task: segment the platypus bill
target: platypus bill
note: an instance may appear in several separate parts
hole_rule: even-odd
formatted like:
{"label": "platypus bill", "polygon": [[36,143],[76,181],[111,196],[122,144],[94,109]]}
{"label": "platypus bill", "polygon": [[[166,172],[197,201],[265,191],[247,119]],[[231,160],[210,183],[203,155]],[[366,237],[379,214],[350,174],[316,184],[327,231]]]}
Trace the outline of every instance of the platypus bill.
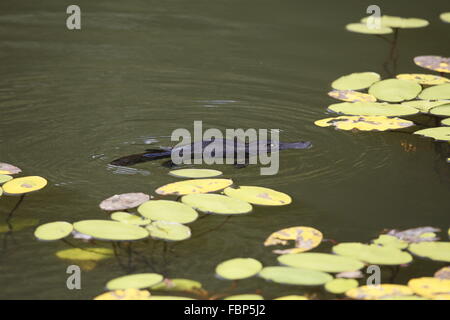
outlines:
{"label": "platypus bill", "polygon": [[[218,143],[222,143],[223,147],[223,157],[225,158],[233,152],[235,167],[246,167],[249,156],[256,155],[260,152],[266,152],[270,153],[271,150],[302,149],[307,149],[311,147],[312,143],[308,141],[304,141],[291,143],[285,143],[281,142],[277,145],[269,140],[261,143],[255,141],[248,143],[241,142],[237,140],[215,139],[217,140],[205,140],[191,143],[190,145],[178,146],[174,148],[160,149],[147,149],[146,152],[138,154],[128,155],[112,161],[110,164],[117,166],[131,166],[136,164],[155,160],[171,158],[172,152],[175,152],[181,156],[185,150],[189,151],[194,159],[194,153],[197,149],[203,153],[204,149],[213,142]],[[245,156],[245,164],[237,164],[237,158],[238,152],[244,152]],[[164,166],[171,167],[176,165],[170,160],[163,163]],[[214,157],[214,151],[210,156]]]}

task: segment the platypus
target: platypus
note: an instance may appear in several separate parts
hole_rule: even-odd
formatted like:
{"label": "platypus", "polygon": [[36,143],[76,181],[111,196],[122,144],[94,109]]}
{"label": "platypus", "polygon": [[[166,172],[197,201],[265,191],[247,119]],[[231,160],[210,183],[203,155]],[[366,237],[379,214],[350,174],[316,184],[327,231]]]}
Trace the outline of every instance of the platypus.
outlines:
{"label": "platypus", "polygon": [[[209,146],[210,150],[206,150],[211,157],[215,157],[215,150],[220,146],[223,150],[222,155],[224,159],[227,157],[234,157],[234,163],[237,168],[245,167],[248,163],[248,159],[261,153],[269,154],[273,151],[292,149],[307,149],[311,147],[312,143],[308,141],[304,141],[289,143],[280,142],[279,143],[268,140],[260,141],[254,141],[247,143],[242,142],[236,139],[232,140],[224,139],[215,139],[211,140],[205,140],[194,142],[190,144],[179,146],[172,148],[148,149],[143,153],[135,154],[122,157],[112,161],[110,165],[121,166],[131,166],[140,163],[161,159],[171,158],[173,152],[182,157],[185,152],[189,152],[192,160],[196,155],[205,158],[205,149]],[[177,166],[170,159],[162,165],[169,167]],[[244,160],[239,161],[237,159],[243,155]]]}

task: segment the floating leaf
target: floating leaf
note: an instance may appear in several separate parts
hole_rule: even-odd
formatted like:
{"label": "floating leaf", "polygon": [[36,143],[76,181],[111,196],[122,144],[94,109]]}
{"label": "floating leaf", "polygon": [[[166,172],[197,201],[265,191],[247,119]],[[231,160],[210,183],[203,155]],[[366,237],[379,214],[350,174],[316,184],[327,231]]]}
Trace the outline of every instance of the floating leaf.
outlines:
{"label": "floating leaf", "polygon": [[328,95],[336,99],[348,102],[375,102],[377,99],[373,96],[369,94],[363,93],[357,91],[349,90],[335,90],[328,92]]}
{"label": "floating leaf", "polygon": [[413,260],[411,255],[396,248],[390,247],[383,247],[375,245],[368,245],[360,243],[350,242],[346,243],[341,243],[333,247],[332,251],[337,254],[354,258],[370,264],[391,265],[396,265],[409,263]]}
{"label": "floating leaf", "polygon": [[289,240],[295,240],[295,248],[284,250],[274,250],[274,253],[282,254],[293,253],[299,253],[307,251],[312,249],[318,246],[321,242],[323,237],[322,233],[319,230],[309,227],[298,226],[300,227],[292,227],[280,230],[271,234],[265,241],[264,244],[266,246],[279,245],[287,245]]}
{"label": "floating leaf", "polygon": [[157,284],[163,281],[163,276],[159,274],[155,273],[142,273],[138,274],[135,274],[123,276],[110,280],[106,285],[107,289],[110,290],[137,289],[148,288]]}
{"label": "floating leaf", "polygon": [[401,240],[411,243],[416,242],[429,241],[433,241],[438,239],[433,235],[428,235],[441,230],[433,227],[417,227],[419,228],[414,228],[401,231],[393,229],[388,232],[388,235],[394,236]]}
{"label": "floating leaf", "polygon": [[448,126],[450,126],[450,118],[447,118],[441,121],[441,125]]}
{"label": "floating leaf", "polygon": [[418,97],[419,99],[428,100],[449,100],[450,98],[450,83],[445,83],[447,84],[443,84],[430,87],[423,90]]}
{"label": "floating leaf", "polygon": [[384,246],[393,247],[399,249],[404,249],[408,247],[408,242],[401,240],[398,238],[394,236],[390,235],[381,235],[372,242],[377,245]]}
{"label": "floating leaf", "polygon": [[117,211],[131,209],[137,207],[150,199],[149,195],[142,193],[127,193],[125,194],[115,195],[105,200],[100,203],[100,209],[107,211]]}
{"label": "floating leaf", "polygon": [[326,273],[318,271],[313,270],[290,267],[276,266],[271,267],[267,267],[263,268],[259,275],[266,280],[275,282],[280,284],[293,285],[303,285],[308,286],[321,285],[332,280],[332,276]]}
{"label": "floating leaf", "polygon": [[434,127],[436,128],[432,128],[424,129],[414,132],[414,134],[421,135],[427,137],[432,138],[439,141],[450,141],[450,127]]}
{"label": "floating leaf", "polygon": [[446,83],[450,82],[450,80],[444,77],[436,75],[426,74],[420,74],[416,73],[414,74],[398,74],[396,77],[397,79],[404,80],[412,81],[422,85],[437,85]]}
{"label": "floating leaf", "polygon": [[341,294],[351,289],[358,287],[358,281],[357,281],[353,279],[333,279],[325,284],[325,289],[329,292],[335,294]]}
{"label": "floating leaf", "polygon": [[439,299],[448,300],[450,297],[450,280],[446,279],[442,279],[431,277],[424,277],[420,278],[417,278],[409,280],[408,285],[415,293],[421,296],[432,299],[436,299],[441,300]]}
{"label": "floating leaf", "polygon": [[450,281],[450,266],[446,266],[438,270],[434,275],[435,278],[444,279],[449,279]]}
{"label": "floating leaf", "polygon": [[175,222],[185,224],[190,223],[194,221],[198,218],[198,213],[194,209],[187,205],[179,202],[166,200],[151,200],[144,203],[138,208],[138,212],[143,216],[154,221],[162,221]]}
{"label": "floating leaf", "polygon": [[175,296],[163,296],[151,295],[148,300],[195,300],[195,299],[187,297]]}
{"label": "floating leaf", "polygon": [[57,222],[53,222],[44,224],[40,226],[36,229],[34,233],[35,237],[40,240],[49,241],[58,240],[67,237],[72,232],[73,228],[72,224],[67,222],[59,221]]}
{"label": "floating leaf", "polygon": [[104,293],[94,298],[94,300],[149,300],[150,294],[150,292],[146,290],[128,289],[124,289],[126,290],[117,290]]}
{"label": "floating leaf", "polygon": [[349,130],[372,131],[382,131],[406,128],[414,125],[413,121],[410,121],[398,118],[390,118],[382,116],[340,116],[338,117],[328,118],[316,121],[315,124],[320,127],[324,127],[333,126],[341,130]]}
{"label": "floating leaf", "polygon": [[181,201],[185,204],[205,213],[217,214],[226,215],[233,215],[244,214],[248,213],[252,211],[252,207],[249,203],[239,199],[230,197],[224,195],[212,194],[190,194],[182,197]]}
{"label": "floating leaf", "polygon": [[445,12],[440,14],[440,18],[443,22],[450,23],[450,12]]}
{"label": "floating leaf", "polygon": [[413,292],[408,286],[391,284],[382,284],[378,285],[367,285],[352,289],[346,292],[347,296],[353,299],[366,300],[377,300],[395,297],[406,296],[413,295]]}
{"label": "floating leaf", "polygon": [[73,224],[75,230],[81,233],[92,237],[98,239],[102,240],[121,241],[130,241],[143,239],[148,237],[149,235],[148,231],[141,227],[129,224],[125,224],[120,222],[115,221],[103,220],[83,220]]}
{"label": "floating leaf", "polygon": [[152,223],[145,228],[150,232],[150,236],[154,239],[164,240],[169,241],[180,241],[185,240],[191,237],[191,232],[190,228],[179,223],[174,222],[162,221],[157,221]]}
{"label": "floating leaf", "polygon": [[336,278],[347,278],[352,279],[363,278],[363,276],[364,276],[362,272],[358,270],[359,271],[347,271],[336,274]]}
{"label": "floating leaf", "polygon": [[351,32],[366,34],[377,34],[375,35],[389,34],[393,32],[392,28],[386,27],[374,28],[370,28],[364,23],[352,23],[346,25],[346,29]]}
{"label": "floating leaf", "polygon": [[[395,16],[384,15],[380,17],[380,23],[382,28],[385,27],[406,29],[413,28],[420,28],[425,27],[429,25],[429,23],[427,20],[418,18],[406,18]],[[367,23],[369,17],[366,17],[361,20],[362,23]]]}
{"label": "floating leaf", "polygon": [[233,184],[233,181],[230,179],[195,179],[191,180],[187,180],[168,184],[157,189],[156,192],[161,195],[182,195],[213,192],[221,190]]}
{"label": "floating leaf", "polygon": [[414,58],[414,60],[415,64],[421,67],[435,71],[439,72],[450,73],[450,58],[438,56],[419,56]]}
{"label": "floating leaf", "polygon": [[239,199],[255,205],[278,206],[290,204],[292,200],[290,196],[284,193],[273,190],[268,188],[253,186],[241,186],[237,188],[228,187],[224,191],[225,194],[230,197]]}
{"label": "floating leaf", "polygon": [[369,94],[373,95],[379,100],[390,102],[399,102],[407,100],[411,100],[415,98],[422,90],[421,85],[415,82],[405,80],[393,79],[388,79],[374,83],[369,89]]}
{"label": "floating leaf", "polygon": [[132,214],[125,212],[115,212],[111,214],[111,218],[116,221],[129,224],[143,226],[143,225],[147,225],[151,223],[151,219],[143,219],[142,217]]}
{"label": "floating leaf", "polygon": [[222,172],[217,170],[207,169],[181,169],[177,170],[174,170],[169,172],[169,174],[177,177],[186,178],[205,178],[216,177],[222,175]]}
{"label": "floating leaf", "polygon": [[380,299],[378,300],[429,300],[429,299],[414,295],[407,295],[403,296],[398,296],[388,297]]}
{"label": "floating leaf", "polygon": [[224,298],[224,300],[264,300],[264,299],[261,295],[255,294],[242,294],[238,295],[235,295]]}
{"label": "floating leaf", "polygon": [[338,90],[358,90],[365,89],[369,87],[374,83],[380,80],[380,75],[374,72],[363,72],[361,73],[353,73],[348,75],[342,76],[334,81],[331,85],[333,89]]}
{"label": "floating leaf", "polygon": [[320,271],[333,273],[347,271],[355,271],[360,269],[364,267],[364,263],[356,259],[349,257],[340,256],[331,254],[321,253],[302,253],[298,254],[288,254],[282,255],[278,257],[278,261],[283,265],[294,267],[309,269]]}
{"label": "floating leaf", "polygon": [[296,295],[287,295],[289,296],[284,296],[273,299],[275,300],[308,300],[308,298],[304,296]]}
{"label": "floating leaf", "polygon": [[424,113],[428,113],[432,108],[449,103],[449,101],[445,100],[436,101],[424,100],[415,100],[413,101],[409,101],[401,103],[401,105],[412,107],[417,109],[421,112]]}
{"label": "floating leaf", "polygon": [[450,242],[422,242],[420,243],[414,243],[409,246],[408,250],[412,253],[418,256],[428,258],[433,260],[438,261],[450,262]]}
{"label": "floating leaf", "polygon": [[68,249],[62,250],[56,252],[56,256],[61,259],[65,260],[76,261],[99,261],[110,258],[114,257],[113,249],[108,248],[72,248]]}
{"label": "floating leaf", "polygon": [[252,258],[236,258],[225,261],[221,263],[217,266],[215,271],[217,275],[221,278],[228,280],[237,280],[249,278],[257,274],[261,271],[263,267],[261,263],[257,260]]}
{"label": "floating leaf", "polygon": [[334,112],[348,115],[365,116],[380,116],[393,117],[410,115],[417,114],[419,111],[416,109],[405,105],[384,103],[372,102],[356,102],[352,103],[344,102],[330,105],[328,109]]}
{"label": "floating leaf", "polygon": [[188,279],[176,278],[172,279],[164,279],[164,281],[158,284],[151,287],[150,290],[155,291],[169,291],[190,292],[194,292],[202,291],[202,285],[200,282]]}
{"label": "floating leaf", "polygon": [[[13,218],[13,220],[9,222],[10,223],[12,227],[12,231],[16,232],[24,229],[30,227],[37,225],[39,223],[39,219],[29,218]],[[10,232],[10,227],[8,223],[2,223],[0,225],[0,233]]]}
{"label": "floating leaf", "polygon": [[430,110],[430,114],[436,115],[439,116],[450,117],[450,103],[446,103],[448,104],[443,105],[433,108]]}
{"label": "floating leaf", "polygon": [[11,180],[7,182],[3,185],[3,190],[6,194],[15,195],[20,195],[32,192],[37,191],[43,188],[47,185],[47,180],[41,177],[37,176],[29,176],[25,177],[17,178]]}
{"label": "floating leaf", "polygon": [[0,161],[0,174],[12,175],[17,174],[22,172],[23,171],[19,168],[10,164],[6,163],[1,163]]}
{"label": "floating leaf", "polygon": [[6,175],[0,174],[0,185],[4,184],[4,183],[9,181],[13,179],[13,177],[9,175]]}

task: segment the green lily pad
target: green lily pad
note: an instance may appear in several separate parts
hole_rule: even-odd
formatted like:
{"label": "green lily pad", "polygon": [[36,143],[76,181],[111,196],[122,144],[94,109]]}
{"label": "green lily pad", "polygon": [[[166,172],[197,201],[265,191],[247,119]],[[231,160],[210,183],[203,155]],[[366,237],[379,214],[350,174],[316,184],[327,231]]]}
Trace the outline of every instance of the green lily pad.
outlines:
{"label": "green lily pad", "polygon": [[445,12],[440,14],[440,18],[443,22],[450,23],[450,12]]}
{"label": "green lily pad", "polygon": [[441,121],[441,125],[446,126],[450,126],[450,118],[447,118]]}
{"label": "green lily pad", "polygon": [[162,282],[158,284],[151,287],[150,290],[153,291],[163,291],[194,292],[202,289],[202,285],[200,282],[188,279],[176,278],[172,279],[166,279]]}
{"label": "green lily pad", "polygon": [[380,81],[380,74],[373,72],[364,72],[360,73],[353,73],[348,75],[342,76],[334,81],[333,81],[331,85],[333,89],[340,90],[358,90],[365,89],[369,87],[374,83]]}
{"label": "green lily pad", "polygon": [[326,273],[318,271],[291,267],[277,266],[272,267],[267,267],[263,268],[259,275],[266,280],[275,282],[280,284],[293,285],[300,285],[309,286],[322,285],[332,280],[333,278],[332,276]]}
{"label": "green lily pad", "polygon": [[438,56],[419,56],[414,58],[414,60],[415,64],[421,67],[432,70],[437,72],[450,73],[450,58]]}
{"label": "green lily pad", "polygon": [[314,122],[315,125],[322,127],[326,127],[333,126],[338,129],[342,130],[351,131],[355,130],[366,131],[383,131],[407,128],[414,125],[414,122],[407,120],[399,118],[390,118],[383,116],[340,116],[338,117],[328,118],[319,120]]}
{"label": "green lily pad", "polygon": [[252,211],[252,207],[249,203],[239,199],[230,197],[224,195],[212,194],[191,194],[191,195],[182,196],[181,200],[183,203],[205,213],[217,214],[226,215],[233,215],[244,214],[248,213]]}
{"label": "green lily pad", "polygon": [[161,187],[156,190],[156,193],[163,195],[182,195],[215,192],[221,190],[233,184],[233,181],[230,179],[191,179],[168,184]]}
{"label": "green lily pad", "polygon": [[125,212],[115,212],[111,214],[111,218],[116,221],[128,224],[136,225],[140,226],[147,225],[151,223],[151,219],[143,219],[142,217],[132,214]]}
{"label": "green lily pad", "polygon": [[225,195],[245,201],[249,203],[257,205],[276,206],[280,206],[289,204],[293,201],[290,196],[284,193],[273,190],[268,188],[253,186],[242,186],[235,188],[229,187],[224,190]]}
{"label": "green lily pad", "polygon": [[293,267],[309,269],[326,272],[330,272],[334,273],[348,271],[355,271],[360,269],[364,267],[364,263],[358,260],[353,258],[330,254],[322,253],[302,253],[298,254],[288,254],[282,255],[278,257],[278,261],[283,265]]}
{"label": "green lily pad", "polygon": [[[380,18],[381,27],[399,28],[403,29],[416,28],[420,28],[425,27],[429,25],[429,23],[427,20],[418,18],[403,18],[403,17],[383,15]],[[368,17],[366,17],[361,20],[362,23],[367,23]]]}
{"label": "green lily pad", "polygon": [[48,241],[59,240],[64,238],[71,234],[73,230],[73,225],[67,222],[59,221],[44,224],[40,226],[36,229],[34,233],[35,237],[41,240]]}
{"label": "green lily pad", "polygon": [[354,258],[370,264],[389,265],[395,265],[404,264],[408,263],[412,261],[412,256],[408,253],[392,247],[385,247],[374,245],[368,245],[360,243],[348,242],[350,243],[342,243],[335,245],[332,249],[333,252],[340,255]]}
{"label": "green lily pad", "polygon": [[388,235],[380,235],[378,238],[373,241],[374,244],[382,246],[386,246],[393,247],[399,249],[404,249],[408,247],[408,242],[401,240],[394,236]]}
{"label": "green lily pad", "polygon": [[242,294],[238,295],[235,295],[224,298],[224,300],[264,300],[264,299],[261,295],[255,294]]}
{"label": "green lily pad", "polygon": [[344,102],[342,103],[333,104],[328,107],[329,111],[330,110],[337,113],[349,115],[364,116],[379,116],[394,117],[411,115],[419,113],[417,109],[405,105],[384,103],[370,102],[356,102],[352,103]]}
{"label": "green lily pad", "polygon": [[106,288],[109,290],[134,289],[139,289],[148,288],[153,286],[163,281],[163,276],[159,274],[153,273],[142,273],[140,274],[135,274],[123,276],[111,280],[106,284]]}
{"label": "green lily pad", "polygon": [[358,287],[359,284],[357,280],[351,279],[345,279],[339,278],[341,279],[334,279],[330,281],[325,284],[325,289],[329,292],[335,294],[341,294],[351,289]]}
{"label": "green lily pad", "polygon": [[219,264],[216,268],[216,273],[220,278],[228,280],[234,280],[245,279],[253,276],[257,274],[261,271],[263,267],[261,263],[257,260],[252,258],[235,258],[223,262]]}
{"label": "green lily pad", "polygon": [[373,96],[368,94],[352,90],[335,90],[328,92],[328,95],[336,99],[348,102],[376,102],[377,99]]}
{"label": "green lily pad", "polygon": [[1,185],[13,179],[13,177],[9,175],[6,175],[0,174],[0,185]]}
{"label": "green lily pad", "polygon": [[145,226],[149,232],[151,237],[154,239],[170,241],[180,241],[185,240],[191,237],[191,232],[190,228],[179,223],[174,222],[162,221],[157,221]]}
{"label": "green lily pad", "polygon": [[112,249],[108,248],[97,248],[73,248],[62,250],[56,252],[56,256],[61,259],[73,261],[98,261],[114,257],[114,253]]}
{"label": "green lily pad", "polygon": [[402,102],[401,105],[412,107],[417,109],[421,112],[424,113],[428,113],[431,109],[439,106],[444,105],[449,103],[449,101],[445,100],[434,101],[426,100],[416,100],[412,101]]}
{"label": "green lily pad", "polygon": [[450,262],[450,242],[421,242],[419,243],[414,243],[409,246],[408,250],[412,253],[418,256],[428,258],[432,260],[439,261]]}
{"label": "green lily pad", "polygon": [[152,295],[147,299],[150,300],[195,300],[195,299],[187,297],[175,296],[164,296],[156,295]]}
{"label": "green lily pad", "polygon": [[450,141],[450,127],[436,127],[434,128],[430,128],[421,130],[414,132],[414,134],[421,135],[423,136],[432,138],[439,141]]}
{"label": "green lily pad", "polygon": [[169,172],[169,174],[176,177],[187,178],[193,178],[191,179],[200,178],[208,178],[220,176],[222,175],[222,172],[217,170],[207,169],[180,169],[178,170],[174,170]]}
{"label": "green lily pad", "polygon": [[392,28],[388,27],[373,28],[369,28],[366,23],[351,23],[346,25],[346,29],[351,32],[366,34],[379,35],[385,34],[389,34],[393,32]]}
{"label": "green lily pad", "polygon": [[92,237],[98,239],[102,240],[121,241],[130,241],[143,239],[148,237],[149,235],[148,231],[141,227],[129,224],[125,224],[120,222],[115,221],[103,220],[83,220],[73,224],[75,230],[81,233]]}
{"label": "green lily pad", "polygon": [[176,201],[162,200],[151,200],[144,203],[138,208],[138,212],[143,216],[154,221],[162,221],[175,222],[185,224],[190,223],[194,221],[198,218],[198,213],[188,205]]}
{"label": "green lily pad", "polygon": [[434,115],[446,117],[450,117],[450,103],[448,103],[446,104],[432,108],[429,113]]}
{"label": "green lily pad", "polygon": [[410,81],[406,80],[392,79],[386,79],[378,82],[372,85],[369,89],[369,94],[373,95],[379,100],[390,102],[399,102],[407,100],[411,100],[415,98],[422,90],[421,85],[415,82]]}
{"label": "green lily pad", "polygon": [[430,87],[423,90],[419,95],[419,99],[428,100],[449,100],[450,98],[450,83],[445,83],[447,84],[443,84]]}

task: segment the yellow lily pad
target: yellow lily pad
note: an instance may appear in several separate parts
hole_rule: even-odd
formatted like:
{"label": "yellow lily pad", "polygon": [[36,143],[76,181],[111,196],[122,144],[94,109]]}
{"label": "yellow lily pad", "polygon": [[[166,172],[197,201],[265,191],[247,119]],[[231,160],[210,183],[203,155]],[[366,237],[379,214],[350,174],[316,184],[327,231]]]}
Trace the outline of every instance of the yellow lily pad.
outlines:
{"label": "yellow lily pad", "polygon": [[105,220],[83,220],[73,224],[75,230],[81,233],[92,237],[98,239],[102,240],[119,241],[130,241],[143,239],[148,237],[149,235],[148,231],[141,227],[134,225],[121,223],[121,222]]}
{"label": "yellow lily pad", "polygon": [[377,99],[372,95],[352,90],[334,90],[329,92],[328,91],[328,95],[336,99],[348,102],[375,102]]}
{"label": "yellow lily pad", "polygon": [[281,245],[285,246],[289,244],[289,240],[295,241],[295,248],[288,249],[282,250],[274,250],[273,252],[278,254],[299,253],[308,251],[318,246],[321,242],[323,238],[322,234],[319,230],[309,227],[300,226],[296,227],[292,227],[283,229],[273,233],[265,240],[264,245],[265,246]]}
{"label": "yellow lily pad", "polygon": [[180,169],[176,170],[173,170],[169,172],[169,174],[176,177],[187,178],[195,179],[196,178],[208,178],[220,176],[222,175],[222,172],[217,170],[207,169]]}
{"label": "yellow lily pad", "polygon": [[450,73],[450,58],[446,57],[436,56],[419,56],[414,58],[414,60],[415,64],[421,67],[431,70],[439,72],[448,73]]}
{"label": "yellow lily pad", "polygon": [[253,186],[239,186],[241,187],[234,188],[230,187],[225,189],[224,192],[227,196],[239,199],[255,205],[276,206],[289,205],[292,201],[290,196],[281,192],[276,191],[268,188]]}
{"label": "yellow lily pad", "polygon": [[41,177],[37,176],[29,176],[25,177],[17,178],[11,180],[7,182],[3,185],[3,189],[6,194],[15,195],[20,195],[32,192],[37,191],[43,188],[47,185],[47,180]]}
{"label": "yellow lily pad", "polygon": [[428,74],[421,74],[416,73],[412,74],[398,74],[396,77],[397,79],[404,80],[412,81],[422,85],[437,85],[450,82],[450,80],[447,78],[441,76]]}
{"label": "yellow lily pad", "polygon": [[307,297],[299,295],[286,295],[288,296],[283,296],[273,299],[276,300],[310,300]]}
{"label": "yellow lily pad", "polygon": [[161,195],[184,195],[191,194],[206,193],[218,191],[223,189],[233,184],[233,181],[230,179],[192,179],[173,183],[165,185],[157,189],[156,192]]}
{"label": "yellow lily pad", "polygon": [[261,295],[255,294],[242,294],[238,295],[235,295],[224,298],[224,300],[264,300],[264,299]]}
{"label": "yellow lily pad", "polygon": [[324,127],[333,126],[338,129],[347,131],[351,130],[370,131],[382,131],[406,128],[414,125],[413,121],[410,121],[398,118],[390,118],[382,116],[340,116],[338,117],[328,118],[316,121],[315,124],[320,127]]}
{"label": "yellow lily pad", "polygon": [[434,277],[442,279],[449,279],[450,281],[450,266],[446,266],[438,270],[434,275]]}
{"label": "yellow lily pad", "polygon": [[154,221],[162,221],[175,222],[185,224],[190,223],[194,221],[198,218],[198,213],[194,209],[187,205],[176,201],[162,200],[151,200],[144,203],[138,208],[138,212],[143,216]]}
{"label": "yellow lily pad", "polygon": [[424,297],[432,299],[439,299],[437,300],[445,299],[445,297],[450,298],[450,279],[441,279],[433,277],[423,277],[421,278],[416,278],[409,280],[408,284],[409,288],[417,294]]}
{"label": "yellow lily pad", "polygon": [[135,289],[139,289],[148,288],[157,284],[163,281],[163,276],[159,274],[153,273],[141,273],[139,274],[134,274],[123,276],[111,280],[106,284],[107,290],[116,290]]}
{"label": "yellow lily pad", "polygon": [[44,224],[40,226],[36,229],[34,233],[35,237],[40,240],[49,241],[58,240],[66,237],[72,233],[73,229],[73,225],[67,222],[59,221]]}
{"label": "yellow lily pad", "polygon": [[388,284],[382,284],[378,285],[368,285],[355,288],[348,290],[345,294],[349,297],[353,299],[364,300],[377,300],[395,297],[410,296],[414,294],[414,293],[409,287],[404,285]]}
{"label": "yellow lily pad", "polygon": [[248,202],[235,198],[229,197],[224,195],[212,194],[191,194],[191,195],[182,196],[181,200],[184,204],[188,205],[202,212],[207,213],[223,215],[235,215],[244,214],[248,213],[252,211],[252,206]]}
{"label": "yellow lily pad", "polygon": [[117,290],[104,293],[94,298],[94,300],[149,300],[150,294],[150,292],[146,290],[130,289],[127,289],[123,290]]}

